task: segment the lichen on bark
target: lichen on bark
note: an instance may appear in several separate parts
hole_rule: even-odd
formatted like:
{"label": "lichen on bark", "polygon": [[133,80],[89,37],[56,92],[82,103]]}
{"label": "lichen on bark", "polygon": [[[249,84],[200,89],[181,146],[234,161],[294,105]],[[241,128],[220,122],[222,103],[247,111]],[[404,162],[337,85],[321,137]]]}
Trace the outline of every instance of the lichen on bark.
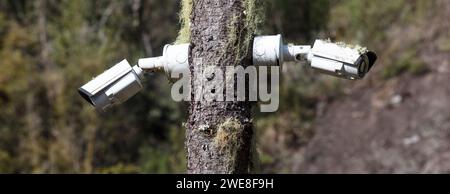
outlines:
{"label": "lichen on bark", "polygon": [[178,36],[175,42],[175,44],[189,43],[190,39],[190,16],[192,12],[193,0],[182,0],[181,3],[181,10],[179,14],[180,26],[181,26],[179,31]]}
{"label": "lichen on bark", "polygon": [[231,172],[234,168],[236,155],[241,146],[243,146],[243,143],[240,137],[241,137],[244,130],[244,128],[240,122],[240,121],[234,118],[229,118],[219,125],[216,133],[213,140],[213,144],[218,150],[219,154],[223,154],[226,158],[225,159],[225,165],[228,165],[228,168]]}
{"label": "lichen on bark", "polygon": [[[243,8],[242,14],[240,13],[233,15],[227,27],[228,29],[229,42],[230,42],[229,46],[227,49],[227,51],[235,52],[237,56],[235,62],[237,63],[244,58],[247,57],[252,48],[251,48],[254,36],[259,33],[258,29],[263,20],[264,8],[263,10],[264,1],[260,0],[242,0]],[[236,25],[238,21],[244,23],[243,26]]]}

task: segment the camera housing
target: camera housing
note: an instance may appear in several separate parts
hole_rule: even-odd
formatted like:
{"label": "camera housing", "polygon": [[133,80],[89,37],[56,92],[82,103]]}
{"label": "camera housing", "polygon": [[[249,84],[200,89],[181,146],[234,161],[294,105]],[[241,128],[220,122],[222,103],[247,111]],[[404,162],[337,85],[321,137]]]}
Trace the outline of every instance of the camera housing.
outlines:
{"label": "camera housing", "polygon": [[108,109],[116,105],[120,104],[124,102],[133,96],[141,90],[142,90],[143,86],[142,87],[143,72],[141,68],[137,66],[131,67],[129,63],[125,60],[123,60],[78,89],[79,94],[87,101],[92,105],[100,112],[104,112]]}
{"label": "camera housing", "polygon": [[338,77],[352,80],[361,79],[367,74],[375,63],[377,57],[375,53],[359,46],[348,45],[343,43],[332,43],[331,41],[323,40],[316,40],[313,46],[305,45],[291,45],[293,44],[283,45],[282,35],[274,35],[270,36],[261,36],[255,37],[253,47],[253,64],[256,66],[280,66],[285,62],[307,62],[308,67],[318,70],[319,72]]}
{"label": "camera housing", "polygon": [[149,58],[144,58],[139,60],[138,65],[131,67],[129,63],[125,60],[117,64],[95,78],[77,90],[80,95],[100,112],[104,112],[116,105],[123,103],[143,89],[142,80],[144,79],[143,72],[165,72],[170,81],[174,81],[170,75],[172,73],[189,72],[188,58],[189,44],[181,44],[177,45],[165,45],[162,56]]}
{"label": "camera housing", "polygon": [[258,66],[281,66],[284,61],[284,47],[282,37],[279,33],[278,35],[264,36],[258,36],[254,38],[253,45],[253,51],[252,55],[253,61],[253,65]]}
{"label": "camera housing", "polygon": [[316,40],[311,50],[308,54],[307,58],[309,62],[310,67],[319,71],[323,73],[347,79],[355,80],[356,79],[362,79],[370,70],[374,64],[377,58],[375,53],[366,49],[362,47],[357,46],[347,45],[343,43],[333,43],[329,41],[325,40]]}

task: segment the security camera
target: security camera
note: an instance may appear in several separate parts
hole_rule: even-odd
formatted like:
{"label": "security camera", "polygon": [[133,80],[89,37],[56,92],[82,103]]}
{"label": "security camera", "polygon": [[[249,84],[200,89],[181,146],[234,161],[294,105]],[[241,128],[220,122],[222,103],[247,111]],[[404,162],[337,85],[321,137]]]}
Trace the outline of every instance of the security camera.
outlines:
{"label": "security camera", "polygon": [[140,59],[138,65],[132,66],[125,60],[115,65],[86,84],[78,89],[79,94],[100,112],[104,112],[115,105],[119,105],[138,93],[143,87],[142,82],[144,78],[144,72],[165,72],[168,76],[173,72],[177,72],[179,73],[189,71],[188,60],[188,44],[182,44],[178,45],[167,45],[164,47],[163,56],[157,57]]}
{"label": "security camera", "polygon": [[272,36],[261,36],[255,37],[253,47],[253,63],[257,66],[271,66],[275,65],[280,66],[285,62],[291,61],[294,62],[308,62],[307,66],[327,74],[338,77],[352,80],[361,79],[367,74],[374,64],[377,58],[375,53],[364,48],[357,46],[348,45],[343,43],[335,43],[325,40],[316,40],[313,46],[305,45],[284,45],[282,39],[282,35],[276,35]]}
{"label": "security camera", "polygon": [[311,50],[308,54],[307,58],[309,62],[310,67],[318,70],[324,73],[329,74],[335,76],[353,80],[356,79],[362,79],[369,71],[375,63],[377,57],[375,53],[366,49],[361,47],[348,45],[341,43],[333,43],[329,41],[323,40],[316,40]]}
{"label": "security camera", "polygon": [[87,101],[92,105],[100,112],[104,112],[108,109],[115,105],[121,104],[133,96],[137,93],[143,88],[142,83],[143,76],[143,72],[141,68],[137,66],[131,67],[129,63],[125,59],[123,61],[115,65],[86,84],[78,89],[79,94]]}

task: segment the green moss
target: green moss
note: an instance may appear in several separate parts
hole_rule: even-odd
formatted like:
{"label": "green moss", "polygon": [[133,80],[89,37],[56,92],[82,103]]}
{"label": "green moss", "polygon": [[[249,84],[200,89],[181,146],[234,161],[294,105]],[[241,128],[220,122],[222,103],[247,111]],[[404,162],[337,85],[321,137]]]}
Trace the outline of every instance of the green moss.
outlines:
{"label": "green moss", "polygon": [[179,13],[181,27],[177,38],[175,42],[176,44],[189,43],[190,39],[190,17],[192,10],[193,5],[193,1],[191,0],[182,0],[181,3],[181,10],[180,15]]}
{"label": "green moss", "polygon": [[243,0],[243,4],[244,12],[243,10],[244,18],[244,27],[241,29],[237,29],[236,27],[238,23],[241,18],[237,15],[234,15],[230,20],[228,26],[228,37],[229,47],[222,53],[226,53],[232,50],[236,55],[235,64],[239,63],[244,58],[247,56],[251,46],[252,46],[253,37],[258,33],[259,26],[263,20],[263,11],[262,7],[264,2],[260,0]]}
{"label": "green moss", "polygon": [[247,30],[247,32],[244,37],[242,50],[244,55],[242,56],[247,56],[249,49],[250,51],[249,46],[252,46],[252,42],[255,35],[259,33],[259,27],[260,25],[263,21],[263,10],[264,2],[260,0],[244,0],[244,6],[245,22],[245,26]]}
{"label": "green moss", "polygon": [[241,47],[242,42],[240,38],[240,33],[236,27],[239,19],[240,18],[236,15],[234,15],[231,19],[227,26],[228,32],[228,38],[229,46],[222,54],[228,53],[227,52],[227,50],[233,50],[237,56],[235,62],[240,62],[238,61],[242,58],[240,56],[242,55],[241,50],[242,45]]}
{"label": "green moss", "polygon": [[230,118],[218,126],[218,128],[216,134],[214,138],[214,144],[222,151],[226,149],[234,149],[239,146],[238,145],[239,134],[242,132],[243,128],[242,124],[237,119],[233,118]]}
{"label": "green moss", "polygon": [[244,128],[240,121],[235,118],[229,118],[222,123],[223,124],[218,125],[217,131],[213,140],[213,143],[220,153],[227,157],[224,162],[230,166],[226,167],[229,169],[228,172],[232,172],[235,167],[236,157],[238,151],[241,147],[243,143],[242,140],[242,135]]}
{"label": "green moss", "polygon": [[352,49],[356,49],[360,54],[364,54],[368,52],[368,49],[366,47],[362,47],[362,46],[355,44],[356,45],[350,44],[349,44],[342,42],[337,42],[336,44],[340,46],[345,47]]}

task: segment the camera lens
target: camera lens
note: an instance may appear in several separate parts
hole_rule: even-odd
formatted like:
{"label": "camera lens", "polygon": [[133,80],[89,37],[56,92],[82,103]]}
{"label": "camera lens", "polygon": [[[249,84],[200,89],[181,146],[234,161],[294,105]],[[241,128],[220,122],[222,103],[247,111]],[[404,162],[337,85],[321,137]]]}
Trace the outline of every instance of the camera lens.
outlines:
{"label": "camera lens", "polygon": [[366,56],[361,57],[358,61],[358,74],[361,78],[364,77],[368,70],[368,64],[366,59],[365,61]]}

